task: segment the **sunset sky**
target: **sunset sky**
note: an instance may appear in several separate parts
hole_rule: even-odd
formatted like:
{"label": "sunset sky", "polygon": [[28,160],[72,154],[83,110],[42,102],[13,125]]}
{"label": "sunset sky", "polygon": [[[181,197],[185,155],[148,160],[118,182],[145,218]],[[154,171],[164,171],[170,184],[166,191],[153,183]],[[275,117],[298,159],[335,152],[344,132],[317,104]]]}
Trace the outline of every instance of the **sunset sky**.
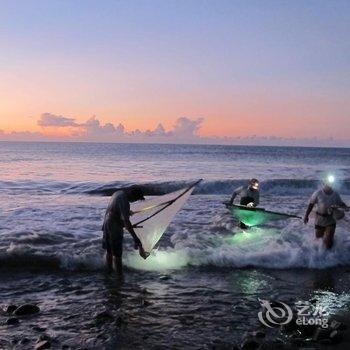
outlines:
{"label": "sunset sky", "polygon": [[298,1],[152,0],[99,1],[81,0],[9,1],[1,0],[0,6],[0,140],[28,140],[143,141],[193,141],[234,143],[240,140],[266,140],[267,144],[276,137],[282,145],[291,141],[318,145],[331,140],[332,145],[350,145],[350,1]]}

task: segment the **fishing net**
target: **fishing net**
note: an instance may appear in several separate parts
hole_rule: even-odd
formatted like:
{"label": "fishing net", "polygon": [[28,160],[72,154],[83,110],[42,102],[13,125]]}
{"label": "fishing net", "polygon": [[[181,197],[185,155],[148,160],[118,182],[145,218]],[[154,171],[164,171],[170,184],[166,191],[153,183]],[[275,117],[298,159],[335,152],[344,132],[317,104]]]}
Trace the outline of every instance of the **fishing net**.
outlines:
{"label": "fishing net", "polygon": [[233,206],[230,208],[232,215],[247,226],[249,227],[264,224],[270,221],[274,221],[286,219],[291,218],[299,218],[298,216],[282,213],[267,211],[263,209],[255,208],[249,209],[251,208],[244,208],[237,206]]}
{"label": "fishing net", "polygon": [[181,208],[190,196],[194,188],[195,184],[190,187],[159,196],[140,202],[132,204],[131,210],[136,214],[131,216],[131,221],[134,226],[135,233],[139,238],[146,253],[150,253],[151,251],[160,239],[176,214]]}

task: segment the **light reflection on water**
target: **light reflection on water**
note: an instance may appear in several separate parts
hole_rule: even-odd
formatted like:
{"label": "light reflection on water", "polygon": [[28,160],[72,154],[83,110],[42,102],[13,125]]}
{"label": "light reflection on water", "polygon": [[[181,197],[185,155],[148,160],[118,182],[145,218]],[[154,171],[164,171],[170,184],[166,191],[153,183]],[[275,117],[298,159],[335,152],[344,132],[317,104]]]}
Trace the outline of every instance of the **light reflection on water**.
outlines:
{"label": "light reflection on water", "polygon": [[341,310],[346,309],[350,303],[350,293],[337,293],[329,291],[315,291],[312,296],[311,300],[316,302],[317,305],[326,311],[331,315],[337,314]]}
{"label": "light reflection on water", "polygon": [[145,260],[140,257],[138,253],[129,253],[126,258],[125,262],[127,266],[135,269],[149,271],[164,271],[183,268],[188,264],[189,260],[185,252],[177,251],[172,251],[154,250],[149,257]]}
{"label": "light reflection on water", "polygon": [[[316,299],[333,314],[346,310],[350,302],[348,293],[341,291],[349,288],[350,280],[344,274],[344,269],[332,269],[333,284],[315,290],[315,286],[322,277],[326,279],[329,271],[244,269],[210,268],[201,267],[157,272],[127,270],[123,284],[115,275],[105,275],[101,273],[47,273],[31,274],[21,273],[1,274],[2,285],[0,296],[2,305],[26,301],[37,302],[43,311],[39,315],[21,323],[18,327],[10,329],[0,322],[0,333],[10,339],[27,337],[34,342],[38,335],[31,330],[33,325],[45,325],[48,334],[55,335],[55,339],[61,344],[71,344],[98,348],[105,345],[122,345],[137,348],[157,346],[167,346],[195,348],[208,346],[214,340],[220,338],[232,343],[240,339],[247,330],[253,330],[259,327],[257,315],[260,308],[258,299],[279,300],[292,304],[297,301]],[[94,314],[109,309],[117,320],[96,321]],[[0,321],[6,320],[1,314]]]}

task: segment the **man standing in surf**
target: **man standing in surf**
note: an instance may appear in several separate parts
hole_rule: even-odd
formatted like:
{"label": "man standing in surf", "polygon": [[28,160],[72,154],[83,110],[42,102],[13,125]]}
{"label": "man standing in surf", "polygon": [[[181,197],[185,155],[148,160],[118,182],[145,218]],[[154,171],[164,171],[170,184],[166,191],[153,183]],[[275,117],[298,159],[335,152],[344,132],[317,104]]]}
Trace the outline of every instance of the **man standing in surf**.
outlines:
{"label": "man standing in surf", "polygon": [[[336,208],[348,208],[346,204],[342,200],[338,192],[332,188],[332,184],[334,181],[334,176],[329,176],[322,182],[322,188],[313,193],[310,199],[304,218],[304,223],[307,224],[309,220],[309,216],[315,205],[316,205],[315,225],[315,235],[317,239],[323,238],[323,242],[326,249],[332,249],[336,227]],[[343,212],[338,211],[339,219],[342,217]]]}
{"label": "man standing in surf", "polygon": [[130,208],[130,202],[134,202],[140,200],[144,200],[144,196],[140,187],[135,185],[122,190],[116,191],[112,196],[106,211],[102,228],[103,232],[103,247],[106,251],[106,263],[109,272],[113,271],[113,260],[117,273],[121,276],[123,272],[122,260],[123,244],[123,234],[124,228],[131,234],[134,240],[134,248],[139,250],[140,255],[144,258],[146,257],[141,242],[137,236],[130,221],[130,217],[131,213]]}
{"label": "man standing in surf", "polygon": [[[242,186],[234,190],[230,200],[229,205],[232,205],[236,196],[240,195],[240,205],[244,205],[248,207],[254,207],[258,206],[260,197],[259,190],[259,181],[254,178],[249,181],[249,182],[248,186]],[[245,229],[249,227],[242,222],[240,222],[240,228]]]}

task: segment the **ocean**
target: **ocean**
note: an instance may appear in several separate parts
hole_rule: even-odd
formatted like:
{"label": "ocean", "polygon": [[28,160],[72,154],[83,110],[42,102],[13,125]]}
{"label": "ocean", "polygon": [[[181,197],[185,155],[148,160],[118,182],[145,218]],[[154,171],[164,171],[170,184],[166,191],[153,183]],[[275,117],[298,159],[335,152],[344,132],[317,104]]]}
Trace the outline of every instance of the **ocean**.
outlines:
{"label": "ocean", "polygon": [[[234,344],[249,330],[259,327],[258,312],[260,308],[259,299],[280,300],[291,302],[299,300],[317,300],[335,314],[349,310],[350,216],[338,222],[334,249],[325,251],[321,243],[314,238],[312,218],[307,226],[297,219],[279,221],[245,231],[239,228],[223,204],[235,188],[246,183],[249,178],[255,177],[261,181],[261,207],[303,216],[310,196],[318,187],[324,174],[333,174],[336,178],[335,186],[346,203],[350,203],[350,149],[336,148],[263,147],[245,146],[76,143],[38,143],[0,142],[0,301],[3,307],[10,304],[37,303],[42,310],[40,314],[20,321],[19,325],[10,326],[5,323],[6,315],[0,312],[0,349],[32,349],[36,339],[44,334],[50,337],[53,348],[65,345],[75,349],[181,348],[198,349],[209,348],[217,343]],[[101,225],[110,194],[120,188],[133,184],[140,184],[148,196],[158,195],[182,188],[197,179],[203,179],[181,211],[176,216],[153,254],[145,262],[134,253],[129,235],[125,235],[124,261],[126,266],[124,283],[104,271]],[[112,316],[100,317],[101,310],[109,310]]]}

